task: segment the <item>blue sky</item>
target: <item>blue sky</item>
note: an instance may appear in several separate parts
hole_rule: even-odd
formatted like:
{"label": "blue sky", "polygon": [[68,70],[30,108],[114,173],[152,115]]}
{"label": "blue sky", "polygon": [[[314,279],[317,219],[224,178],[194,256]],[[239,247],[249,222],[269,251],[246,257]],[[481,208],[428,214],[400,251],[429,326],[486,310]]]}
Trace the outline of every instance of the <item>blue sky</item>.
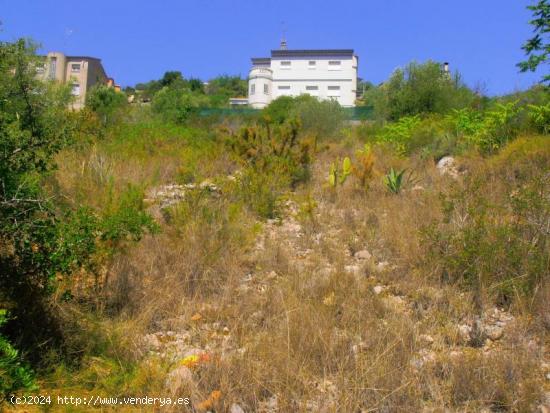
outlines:
{"label": "blue sky", "polygon": [[284,23],[289,48],[354,48],[359,58],[359,76],[375,83],[385,80],[394,69],[412,60],[450,61],[452,70],[459,70],[468,84],[493,95],[527,88],[541,78],[541,74],[519,74],[515,64],[523,58],[522,44],[533,32],[528,22],[531,16],[526,6],[533,2],[526,0],[388,0],[342,0],[338,1],[284,0],[110,0],[81,1],[51,0],[0,0],[1,39],[5,41],[28,36],[43,45],[41,51],[62,51],[68,54],[95,56],[101,58],[108,74],[123,86],[158,78],[167,70],[179,70],[187,77],[198,77],[204,80],[220,74],[238,74],[246,76],[250,66],[250,56],[268,56],[270,49],[278,47]]}

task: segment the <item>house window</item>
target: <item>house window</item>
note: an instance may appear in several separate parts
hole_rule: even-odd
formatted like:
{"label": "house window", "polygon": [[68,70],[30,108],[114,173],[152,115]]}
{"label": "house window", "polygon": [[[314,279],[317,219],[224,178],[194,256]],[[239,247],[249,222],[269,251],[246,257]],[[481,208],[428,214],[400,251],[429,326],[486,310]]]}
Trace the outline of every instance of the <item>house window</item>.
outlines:
{"label": "house window", "polygon": [[316,91],[318,90],[318,86],[306,86],[306,90],[309,91]]}
{"label": "house window", "polygon": [[80,71],[81,65],[79,64],[71,64],[71,72],[74,73],[79,73]]}
{"label": "house window", "polygon": [[269,92],[269,88],[267,84],[264,84],[264,94],[268,94]]}
{"label": "house window", "polygon": [[45,68],[44,64],[39,64],[41,63],[37,64],[36,69],[36,73],[39,74],[44,74],[45,72]]}
{"label": "house window", "polygon": [[328,90],[334,91],[338,91],[340,90],[340,86],[328,86]]}
{"label": "house window", "polygon": [[340,70],[341,68],[341,61],[328,61],[328,66],[329,70]]}
{"label": "house window", "polygon": [[290,86],[278,86],[278,90],[290,90]]}
{"label": "house window", "polygon": [[316,67],[316,63],[318,62],[314,61],[309,61],[308,64],[308,68],[311,69],[315,69]]}
{"label": "house window", "polygon": [[255,84],[252,84],[250,89],[250,93],[251,95],[255,94]]}
{"label": "house window", "polygon": [[291,62],[289,61],[281,61],[280,63],[281,69],[290,69],[291,65]]}
{"label": "house window", "polygon": [[73,96],[80,96],[80,85],[76,83],[72,84],[72,90],[71,92]]}

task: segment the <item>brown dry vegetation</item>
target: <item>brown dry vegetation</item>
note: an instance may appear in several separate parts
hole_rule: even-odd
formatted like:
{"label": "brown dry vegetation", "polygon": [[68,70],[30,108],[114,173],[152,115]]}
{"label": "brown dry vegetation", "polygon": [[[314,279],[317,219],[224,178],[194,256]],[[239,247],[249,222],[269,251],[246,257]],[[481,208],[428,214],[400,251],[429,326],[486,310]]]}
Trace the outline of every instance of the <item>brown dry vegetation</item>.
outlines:
{"label": "brown dry vegetation", "polygon": [[[550,290],[546,281],[534,296],[502,299],[491,284],[472,288],[444,274],[446,263],[431,256],[435,245],[425,242],[425,228],[433,223],[445,224],[440,194],[463,190],[469,179],[483,178],[481,193],[491,204],[506,205],[503,199],[526,176],[539,174],[550,158],[545,138],[517,160],[513,156],[531,144],[523,140],[490,161],[471,155],[459,159],[465,173],[457,179],[440,175],[432,161],[419,158],[398,158],[382,147],[375,148],[375,171],[367,192],[352,178],[336,189],[328,187],[326,177],[330,162],[362,146],[355,136],[348,137],[344,146],[333,141],[316,155],[310,182],[283,196],[280,219],[260,221],[234,193],[236,186],[225,177],[238,166],[216,146],[206,158],[195,157],[189,140],[171,139],[150,143],[151,130],[143,135],[145,150],[121,152],[121,146],[103,142],[86,151],[64,152],[55,179],[57,190],[72,201],[101,207],[110,195],[131,182],[143,189],[187,179],[179,172],[191,158],[195,179],[212,178],[222,188],[219,197],[198,189],[158,219],[162,231],[125,248],[108,260],[92,301],[89,289],[82,288],[76,303],[60,304],[65,317],[78,319],[87,334],[74,340],[87,343],[86,356],[77,372],[60,366],[42,385],[51,394],[156,395],[191,397],[196,411],[228,411],[235,402],[247,412],[289,412],[534,411],[549,390],[546,378]],[[463,337],[459,325],[474,325],[476,317],[493,314],[497,305],[509,317],[502,338],[478,342]],[[192,377],[175,386],[167,379],[191,348],[207,354],[209,359],[192,367]],[[388,193],[380,176],[391,167],[414,170],[413,179],[398,196]],[[97,301],[93,318],[81,311],[81,304]],[[469,219],[466,213],[450,222],[452,233]],[[462,193],[465,205],[477,203],[474,191]],[[367,250],[370,256],[357,259],[357,252]],[[500,259],[496,256],[479,256],[481,260]],[[151,346],[151,333],[159,340]]]}

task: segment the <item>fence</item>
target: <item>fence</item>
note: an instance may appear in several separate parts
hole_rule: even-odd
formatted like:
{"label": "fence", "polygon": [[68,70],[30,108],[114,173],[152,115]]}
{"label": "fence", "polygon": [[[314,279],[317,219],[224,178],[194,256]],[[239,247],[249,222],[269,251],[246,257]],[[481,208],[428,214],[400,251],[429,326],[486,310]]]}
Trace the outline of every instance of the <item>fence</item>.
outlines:
{"label": "fence", "polygon": [[[238,107],[234,108],[200,108],[197,114],[202,117],[207,117],[211,116],[220,117],[243,116],[254,116],[261,112],[261,110],[248,107],[243,107],[241,108]],[[358,107],[342,108],[343,111],[347,120],[353,120],[357,121],[370,120],[374,119],[374,111],[372,106],[362,106]]]}

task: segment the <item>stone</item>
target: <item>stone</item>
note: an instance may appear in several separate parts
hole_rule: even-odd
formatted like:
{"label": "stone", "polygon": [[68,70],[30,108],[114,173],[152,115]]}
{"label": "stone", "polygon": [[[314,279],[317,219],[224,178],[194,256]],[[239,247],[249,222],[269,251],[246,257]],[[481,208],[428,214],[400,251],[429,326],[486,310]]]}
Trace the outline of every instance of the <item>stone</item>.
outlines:
{"label": "stone", "polygon": [[274,413],[278,411],[278,400],[277,396],[272,396],[267,400],[259,402],[258,407],[258,412],[267,413]]}
{"label": "stone", "polygon": [[382,293],[384,289],[384,287],[380,285],[378,285],[373,288],[373,292],[378,295]]}
{"label": "stone", "polygon": [[428,346],[433,344],[434,340],[432,336],[425,334],[421,334],[419,337],[419,339],[423,344],[428,345]]}
{"label": "stone", "polygon": [[346,265],[344,268],[345,271],[352,274],[359,274],[361,270],[360,266],[356,265]]}
{"label": "stone", "polygon": [[191,370],[187,367],[182,365],[177,367],[168,374],[166,379],[165,386],[166,390],[172,395],[175,395],[180,393],[184,390],[188,391],[196,387]]}
{"label": "stone", "polygon": [[361,251],[357,251],[354,255],[354,257],[360,260],[367,260],[371,259],[372,256],[369,251],[365,250],[359,250]]}
{"label": "stone", "polygon": [[485,328],[485,332],[488,338],[493,341],[496,341],[502,338],[504,332],[503,328],[497,325],[492,325],[494,326],[489,326]]}
{"label": "stone", "polygon": [[389,265],[390,264],[386,261],[381,261],[376,265],[376,269],[379,271],[384,271]]}
{"label": "stone", "polygon": [[469,325],[465,324],[463,324],[458,326],[458,332],[462,343],[468,343],[470,340],[470,334],[472,329]]}
{"label": "stone", "polygon": [[456,162],[454,158],[450,156],[445,156],[439,160],[436,166],[439,171],[440,175],[449,175],[455,178],[459,175],[456,166]]}
{"label": "stone", "polygon": [[245,413],[244,409],[238,404],[234,403],[230,406],[229,413]]}
{"label": "stone", "polygon": [[156,334],[147,334],[147,335],[143,337],[143,341],[144,345],[147,349],[151,349],[151,350],[160,348],[161,347],[161,343]]}

